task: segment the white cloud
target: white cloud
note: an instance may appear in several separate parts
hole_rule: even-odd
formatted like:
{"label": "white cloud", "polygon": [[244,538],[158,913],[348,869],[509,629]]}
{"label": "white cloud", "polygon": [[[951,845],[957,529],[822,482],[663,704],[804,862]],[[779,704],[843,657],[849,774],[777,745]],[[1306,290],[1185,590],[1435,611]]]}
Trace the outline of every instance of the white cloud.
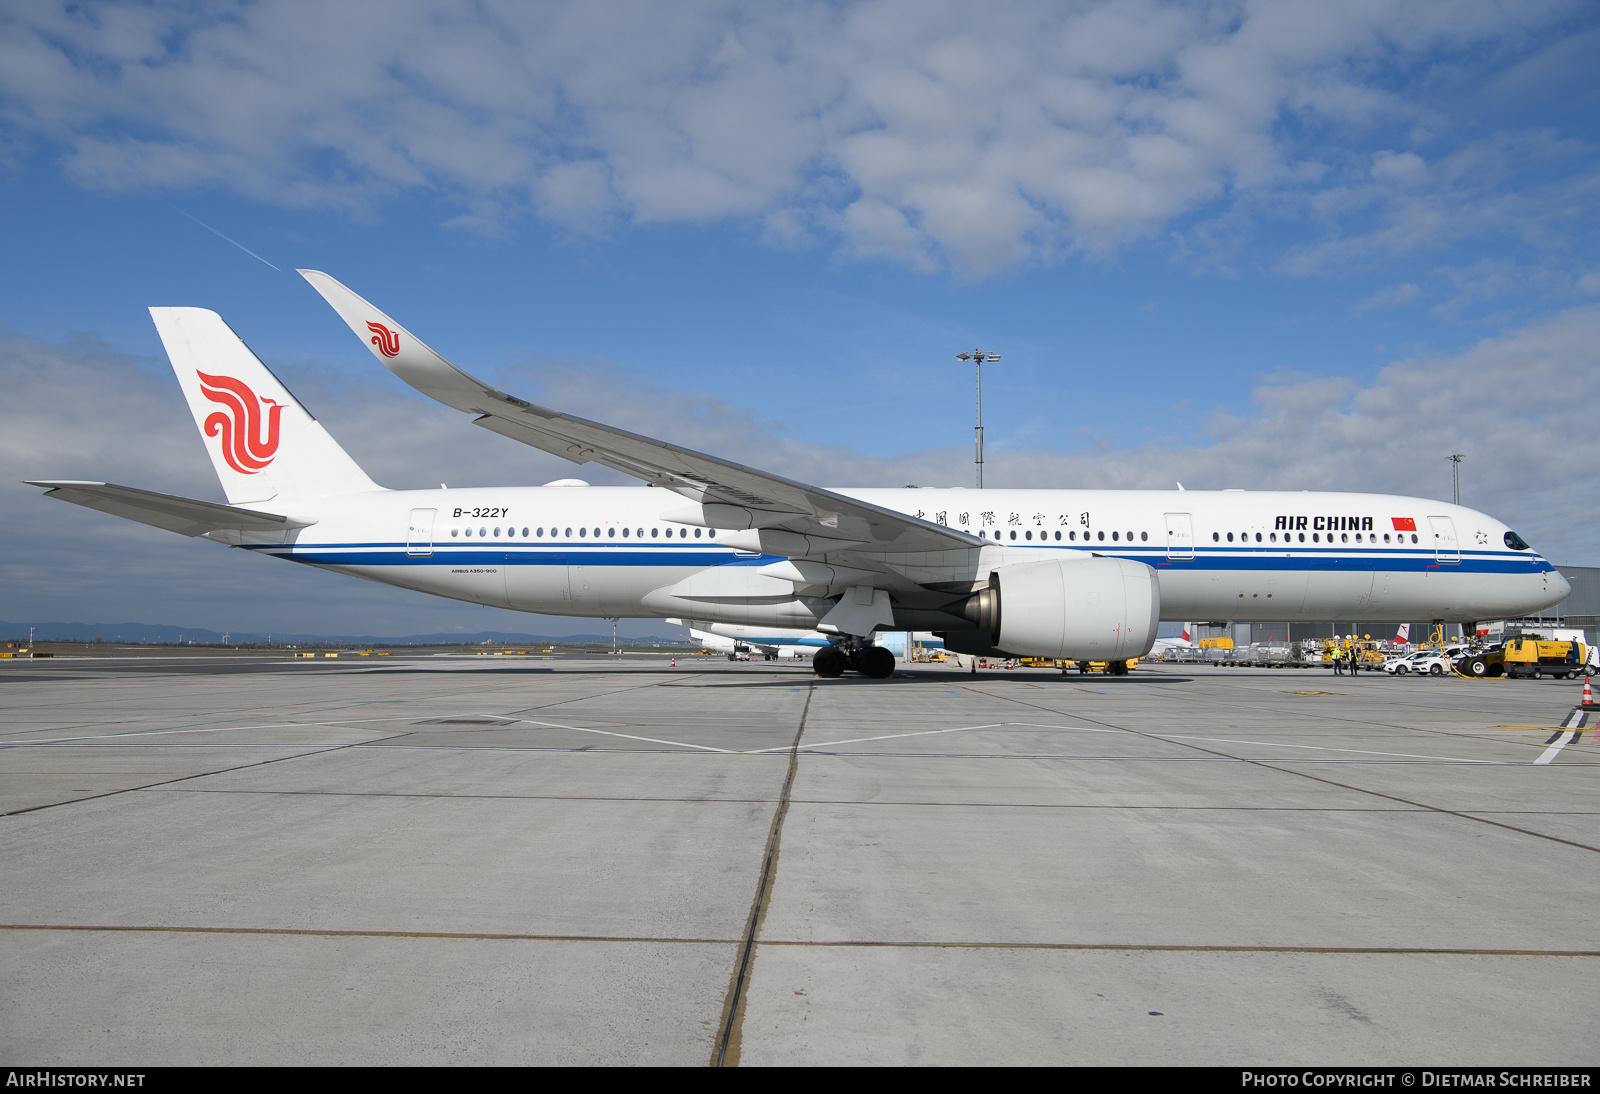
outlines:
{"label": "white cloud", "polygon": [[[1403,92],[1370,79],[1375,67],[1422,66],[1553,26],[1572,4],[1364,0],[1310,4],[1244,1],[1181,5],[1142,1],[969,5],[947,0],[869,0],[854,4],[606,3],[457,5],[427,0],[336,4],[281,0],[257,4],[11,5],[0,16],[0,120],[13,142],[27,135],[59,144],[68,173],[85,184],[119,189],[223,185],[270,204],[361,209],[413,188],[436,189],[462,205],[461,226],[491,232],[529,211],[577,232],[603,233],[619,222],[739,220],[792,247],[809,231],[850,254],[978,275],[1151,236],[1196,211],[1282,192],[1310,197],[1327,165],[1293,132],[1414,122],[1427,112]],[[1411,245],[1444,222],[1463,232],[1493,217],[1469,188],[1440,184],[1449,166],[1391,148],[1331,183],[1361,207],[1394,208],[1386,228],[1302,254],[1298,268],[1322,268],[1348,254]]]}

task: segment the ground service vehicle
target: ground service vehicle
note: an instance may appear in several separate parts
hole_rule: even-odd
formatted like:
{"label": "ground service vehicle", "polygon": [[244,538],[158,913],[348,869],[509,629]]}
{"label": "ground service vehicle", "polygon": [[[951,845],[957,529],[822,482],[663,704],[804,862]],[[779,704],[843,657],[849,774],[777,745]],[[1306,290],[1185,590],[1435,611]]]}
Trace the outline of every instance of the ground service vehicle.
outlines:
{"label": "ground service vehicle", "polygon": [[1536,679],[1547,673],[1560,680],[1580,674],[1588,659],[1588,652],[1582,643],[1570,641],[1547,641],[1534,636],[1519,636],[1481,653],[1465,655],[1456,664],[1463,674],[1474,677],[1493,677],[1506,676]]}

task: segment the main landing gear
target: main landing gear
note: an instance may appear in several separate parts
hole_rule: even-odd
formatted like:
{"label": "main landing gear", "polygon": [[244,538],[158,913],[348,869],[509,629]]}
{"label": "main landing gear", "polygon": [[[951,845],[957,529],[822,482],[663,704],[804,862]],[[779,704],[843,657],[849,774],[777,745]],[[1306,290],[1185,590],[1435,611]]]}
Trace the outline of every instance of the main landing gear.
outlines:
{"label": "main landing gear", "polygon": [[879,646],[852,644],[848,647],[841,643],[824,647],[814,655],[813,665],[816,675],[825,678],[835,678],[840,676],[848,669],[874,679],[886,679],[892,675],[895,667],[895,658],[889,650]]}

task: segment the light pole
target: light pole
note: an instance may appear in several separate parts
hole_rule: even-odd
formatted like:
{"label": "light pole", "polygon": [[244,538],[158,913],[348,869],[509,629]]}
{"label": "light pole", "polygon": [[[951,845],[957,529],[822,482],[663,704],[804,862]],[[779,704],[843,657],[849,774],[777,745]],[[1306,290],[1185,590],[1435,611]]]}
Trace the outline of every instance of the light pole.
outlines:
{"label": "light pole", "polygon": [[1461,461],[1465,458],[1463,453],[1453,453],[1447,458],[1452,462],[1453,486],[1453,502],[1456,506],[1460,504],[1459,492],[1459,472]]}
{"label": "light pole", "polygon": [[975,433],[975,443],[976,485],[978,489],[983,489],[983,430],[981,412],[981,366],[987,362],[999,361],[1001,354],[975,350],[957,355],[957,359],[973,362],[975,366],[977,401],[977,415]]}

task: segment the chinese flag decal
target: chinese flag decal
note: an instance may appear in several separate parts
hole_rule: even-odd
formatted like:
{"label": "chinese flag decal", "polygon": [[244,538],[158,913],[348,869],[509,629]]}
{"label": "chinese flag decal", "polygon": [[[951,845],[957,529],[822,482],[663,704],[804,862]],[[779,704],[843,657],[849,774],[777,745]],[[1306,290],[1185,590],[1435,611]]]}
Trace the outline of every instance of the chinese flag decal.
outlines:
{"label": "chinese flag decal", "polygon": [[1417,530],[1414,518],[1408,518],[1393,517],[1391,520],[1395,531],[1414,532]]}

